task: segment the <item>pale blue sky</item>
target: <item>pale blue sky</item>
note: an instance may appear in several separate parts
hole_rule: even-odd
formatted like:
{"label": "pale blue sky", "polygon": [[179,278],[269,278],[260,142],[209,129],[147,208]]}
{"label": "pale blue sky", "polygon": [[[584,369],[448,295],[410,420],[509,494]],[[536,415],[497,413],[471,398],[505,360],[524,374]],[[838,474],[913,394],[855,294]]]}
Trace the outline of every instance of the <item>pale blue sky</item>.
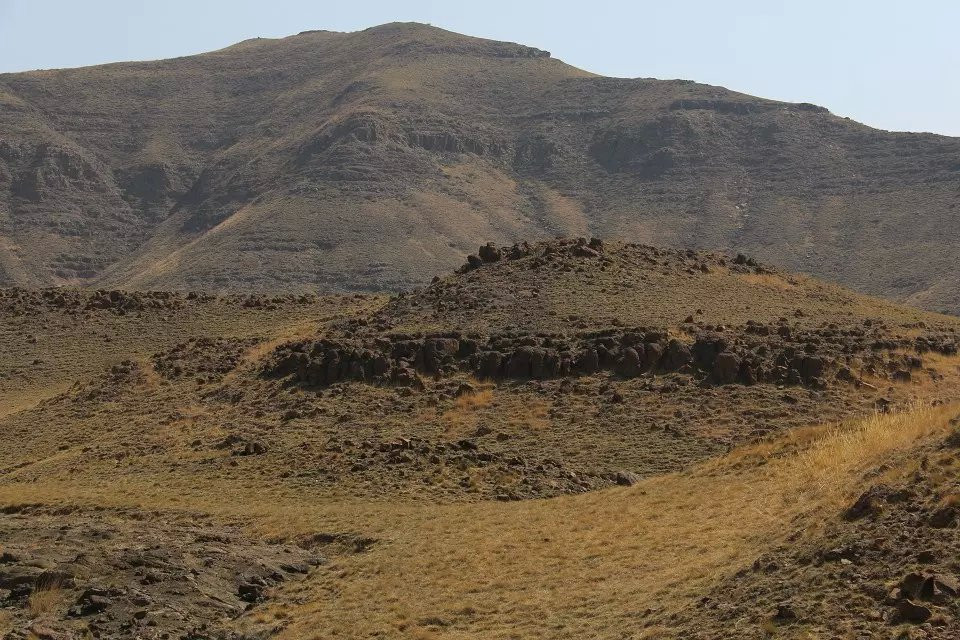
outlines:
{"label": "pale blue sky", "polygon": [[837,113],[882,128],[960,135],[960,2],[953,0],[871,1],[814,0],[609,2],[603,0],[507,2],[412,1],[408,2],[349,0],[326,2],[299,0],[85,0],[0,0],[0,71],[77,66],[123,60],[164,58],[216,49],[250,37],[279,37],[310,29],[352,31],[391,21],[417,21],[476,36],[519,42],[546,49],[570,64],[601,74],[628,77],[686,78],[765,97],[822,104]]}

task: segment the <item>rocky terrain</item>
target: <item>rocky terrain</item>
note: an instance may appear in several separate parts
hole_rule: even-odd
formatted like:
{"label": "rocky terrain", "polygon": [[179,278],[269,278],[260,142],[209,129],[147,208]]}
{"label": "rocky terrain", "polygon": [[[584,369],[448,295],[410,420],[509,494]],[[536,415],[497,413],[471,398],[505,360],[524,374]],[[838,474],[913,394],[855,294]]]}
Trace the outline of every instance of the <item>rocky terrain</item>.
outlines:
{"label": "rocky terrain", "polygon": [[941,136],[878,131],[832,114],[825,107],[771,101],[685,80],[605,78],[571,67],[530,46],[471,38],[420,24],[389,24],[353,33],[310,31],[279,40],[252,39],[212,53],[169,60],[0,75],[0,285],[12,286],[62,285],[136,289],[290,292],[394,291],[423,283],[431,275],[455,267],[481,243],[591,234],[670,246],[744,251],[781,267],[933,310],[960,311],[957,235],[960,212],[960,140]]}
{"label": "rocky terrain", "polygon": [[241,295],[65,289],[0,290],[0,328],[6,345],[0,363],[0,638],[24,638],[511,637],[954,637],[958,629],[956,586],[956,393],[960,387],[959,320],[864,296],[776,268],[749,257],[582,238],[478,247],[461,266],[420,288],[389,296]]}
{"label": "rocky terrain", "polygon": [[149,514],[127,512],[101,517],[28,508],[8,510],[0,524],[1,538],[9,542],[0,558],[0,590],[6,602],[26,602],[33,618],[55,616],[63,621],[57,624],[34,621],[4,637],[55,638],[84,633],[89,637],[209,638],[209,629],[265,602],[272,586],[301,579],[328,559],[320,553],[328,546],[339,552],[332,540],[328,543],[272,544],[250,539],[241,530],[188,520],[158,523]]}
{"label": "rocky terrain", "polygon": [[[725,637],[725,629],[759,627],[774,635],[802,627],[827,637],[853,637],[954,638],[957,633],[957,617],[960,612],[957,556],[960,544],[956,529],[960,511],[957,506],[957,448],[960,443],[960,430],[951,435],[910,453],[906,463],[911,472],[891,483],[874,477],[865,478],[866,490],[837,517],[828,522],[822,535],[807,542],[798,531],[787,542],[768,551],[697,603],[696,626],[686,637],[699,638]],[[953,418],[953,426],[960,426],[960,419]]]}
{"label": "rocky terrain", "polygon": [[168,349],[190,337],[201,340],[236,340],[248,344],[285,331],[311,330],[318,317],[338,317],[379,304],[378,299],[353,296],[322,298],[312,295],[286,295],[270,297],[254,294],[220,297],[194,292],[128,292],[116,290],[32,289],[9,288],[0,290],[0,341],[5,346],[0,352],[0,416],[66,390],[75,382],[83,381],[130,357],[147,358],[162,349]]}

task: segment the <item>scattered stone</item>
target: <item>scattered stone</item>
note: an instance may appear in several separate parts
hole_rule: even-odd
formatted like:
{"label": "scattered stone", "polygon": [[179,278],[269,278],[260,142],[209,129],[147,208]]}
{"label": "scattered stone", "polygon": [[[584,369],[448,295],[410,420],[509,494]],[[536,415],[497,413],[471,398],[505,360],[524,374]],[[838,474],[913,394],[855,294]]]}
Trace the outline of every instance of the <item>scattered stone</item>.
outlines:
{"label": "scattered stone", "polygon": [[849,521],[854,521],[869,515],[876,515],[881,511],[883,502],[889,492],[888,488],[881,485],[872,487],[862,494],[844,513],[844,518]]}
{"label": "scattered stone", "polygon": [[958,519],[958,511],[957,506],[949,505],[938,509],[931,514],[928,521],[930,526],[936,528],[946,528],[956,526]]}
{"label": "scattered stone", "polygon": [[932,611],[927,607],[913,602],[908,599],[900,599],[896,604],[896,620],[914,623],[922,623],[927,621],[932,615]]}

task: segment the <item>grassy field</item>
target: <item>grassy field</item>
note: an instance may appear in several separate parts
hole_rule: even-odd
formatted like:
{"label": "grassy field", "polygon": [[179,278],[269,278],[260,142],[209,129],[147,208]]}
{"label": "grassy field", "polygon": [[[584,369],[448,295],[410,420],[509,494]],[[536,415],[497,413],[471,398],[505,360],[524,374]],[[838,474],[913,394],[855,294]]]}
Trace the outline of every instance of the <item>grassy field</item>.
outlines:
{"label": "grassy field", "polygon": [[634,486],[559,499],[443,506],[366,501],[330,500],[226,486],[198,487],[187,478],[141,478],[136,485],[113,481],[104,486],[45,483],[0,486],[0,504],[37,503],[195,513],[245,523],[256,535],[274,539],[297,539],[324,531],[356,531],[377,540],[366,552],[337,558],[302,584],[277,594],[277,599],[239,621],[240,626],[284,622],[283,638],[390,637],[432,638],[621,637],[671,638],[670,616],[681,614],[714,585],[786,538],[812,537],[864,488],[865,477],[883,464],[889,478],[914,471],[910,450],[949,431],[958,406],[917,407],[911,411],[795,431],[777,440],[741,449],[682,473],[649,479]]}

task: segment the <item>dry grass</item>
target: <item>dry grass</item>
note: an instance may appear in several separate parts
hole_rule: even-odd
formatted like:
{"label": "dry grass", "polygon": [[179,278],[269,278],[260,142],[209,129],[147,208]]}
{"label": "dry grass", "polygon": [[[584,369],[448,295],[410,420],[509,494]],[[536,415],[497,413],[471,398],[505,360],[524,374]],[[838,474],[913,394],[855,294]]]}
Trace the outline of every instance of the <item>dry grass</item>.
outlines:
{"label": "dry grass", "polygon": [[739,277],[750,284],[766,286],[780,290],[789,291],[797,289],[799,285],[799,281],[797,277],[786,277],[776,274],[762,273],[764,274],[749,273],[747,274],[740,274]]}
{"label": "dry grass", "polygon": [[549,416],[550,404],[542,400],[536,399],[532,399],[521,407],[518,407],[512,417],[508,420],[508,424],[515,429],[519,431],[541,431],[550,427],[551,423]]}
{"label": "dry grass", "polygon": [[477,392],[465,394],[457,398],[454,404],[455,411],[474,411],[479,408],[489,406],[493,400],[493,393],[492,389],[484,389]]}
{"label": "dry grass", "polygon": [[[165,475],[119,478],[99,486],[36,483],[0,486],[0,504],[35,502],[130,506],[202,513],[248,522],[254,531],[280,540],[318,531],[357,531],[380,540],[368,552],[339,558],[310,578],[299,592],[280,596],[258,614],[267,619],[289,619],[285,638],[365,637],[506,638],[546,637],[563,638],[639,636],[645,625],[644,610],[653,609],[657,620],[686,607],[722,579],[795,532],[813,533],[862,491],[865,473],[905,455],[921,440],[948,432],[958,407],[917,407],[911,411],[796,431],[778,440],[743,449],[684,473],[652,478],[634,486],[548,500],[447,505],[334,499],[268,489],[251,493],[246,486],[197,486],[190,478]],[[646,638],[670,638],[670,630],[646,630]]]}
{"label": "dry grass", "polygon": [[488,387],[482,387],[477,391],[459,396],[454,402],[453,406],[442,414],[441,419],[445,433],[449,436],[455,435],[460,436],[468,435],[476,429],[480,421],[478,413],[483,409],[489,407],[494,401],[494,390]]}
{"label": "dry grass", "polygon": [[4,636],[13,630],[14,622],[14,616],[12,610],[0,609],[0,636]]}
{"label": "dry grass", "polygon": [[957,408],[918,408],[908,413],[875,416],[859,421],[807,431],[799,438],[705,464],[691,473],[652,479],[631,488],[605,491],[569,498],[504,505],[485,504],[427,509],[387,534],[388,540],[368,553],[342,560],[313,581],[310,601],[294,610],[285,638],[313,638],[375,634],[416,637],[426,626],[417,621],[443,620],[444,626],[425,625],[439,638],[610,637],[637,632],[644,626],[639,612],[648,608],[664,612],[680,610],[727,574],[751,562],[759,554],[794,531],[811,531],[833,516],[861,490],[862,474],[932,434],[945,432]]}
{"label": "dry grass", "polygon": [[924,368],[931,369],[936,372],[944,375],[960,373],[960,354],[951,355],[947,355],[934,352],[930,352],[923,355]]}
{"label": "dry grass", "polygon": [[[188,336],[204,337],[208,336],[257,337],[266,341],[300,336],[323,321],[369,310],[383,304],[382,298],[357,299],[333,296],[309,305],[287,304],[276,310],[250,309],[222,300],[213,301],[172,311],[154,310],[120,316],[105,312],[82,318],[74,318],[55,312],[45,312],[44,319],[27,329],[19,317],[11,315],[0,316],[0,340],[5,346],[0,351],[0,371],[12,372],[33,361],[28,375],[10,375],[0,378],[0,418],[29,408],[68,389],[73,382],[89,379],[123,360],[132,359],[147,362],[155,352],[167,349]],[[25,333],[36,334],[37,343],[26,342]]]}
{"label": "dry grass", "polygon": [[38,585],[30,595],[28,601],[28,610],[31,617],[36,618],[50,614],[56,610],[65,597],[59,582],[56,581]]}
{"label": "dry grass", "polygon": [[0,418],[28,409],[35,406],[44,400],[54,397],[70,388],[70,383],[52,383],[42,388],[29,388],[22,391],[14,391],[3,394],[0,398]]}

